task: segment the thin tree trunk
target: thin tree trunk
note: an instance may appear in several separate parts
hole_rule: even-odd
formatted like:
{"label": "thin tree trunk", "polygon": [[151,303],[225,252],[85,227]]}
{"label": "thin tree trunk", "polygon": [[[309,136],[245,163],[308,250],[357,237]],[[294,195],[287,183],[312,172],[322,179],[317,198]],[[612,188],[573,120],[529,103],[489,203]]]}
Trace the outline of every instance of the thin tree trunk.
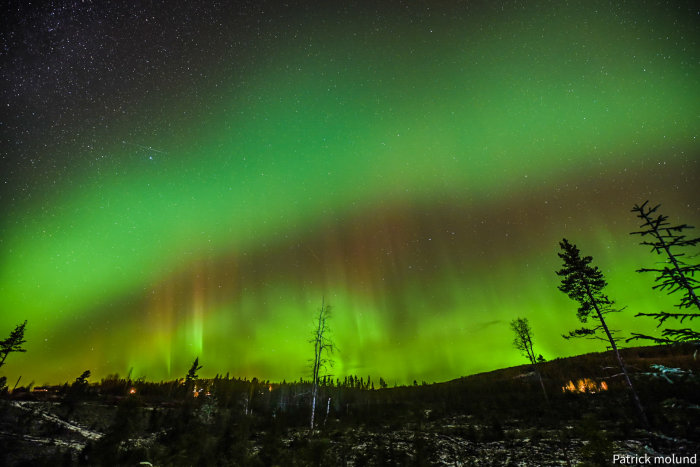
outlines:
{"label": "thin tree trunk", "polygon": [[327,331],[326,325],[326,321],[328,317],[328,309],[325,305],[325,297],[319,312],[317,327],[313,340],[314,346],[314,359],[312,371],[312,397],[310,423],[310,429],[313,430],[315,425],[315,413],[317,401],[319,394],[319,385],[320,381],[319,374],[321,369],[324,365],[323,355],[324,351],[332,350],[332,345],[324,335]]}
{"label": "thin tree trunk", "polygon": [[549,400],[548,395],[545,388],[542,377],[540,372],[536,367],[535,370],[538,376],[541,387],[543,391],[544,397],[548,405],[549,405]]}
{"label": "thin tree trunk", "polygon": [[695,293],[693,287],[688,282],[684,274],[682,273],[675,257],[670,251],[669,247],[659,232],[656,225],[651,220],[643,211],[640,211],[644,218],[652,228],[656,237],[659,241],[667,254],[680,278],[681,282],[688,292],[696,306],[700,309],[700,300]]}
{"label": "thin tree trunk", "polygon": [[325,426],[327,422],[328,417],[330,409],[331,396],[330,398],[329,396],[327,403],[327,408],[325,417],[323,425]]}
{"label": "thin tree trunk", "polygon": [[602,314],[595,299],[593,297],[587,285],[586,286],[586,291],[597,313],[598,317],[605,332],[622,370],[628,386],[632,394],[634,403],[638,411],[643,423],[647,428],[650,426],[641,402],[633,386],[625,365],[623,361],[613,338],[609,330]]}
{"label": "thin tree trunk", "polygon": [[14,393],[14,391],[17,387],[22,377],[22,376],[21,374],[18,378],[18,379],[12,390]]}
{"label": "thin tree trunk", "polygon": [[549,406],[549,399],[542,378],[541,374],[538,367],[537,360],[534,353],[534,349],[531,337],[528,332],[526,345],[526,349],[529,358],[538,377],[543,393],[545,400]]}
{"label": "thin tree trunk", "polygon": [[323,297],[322,301],[322,305],[318,319],[317,327],[314,338],[314,360],[312,372],[312,400],[310,422],[310,429],[314,430],[314,424],[316,401],[318,388],[318,377],[322,347],[322,315],[325,304],[325,300]]}
{"label": "thin tree trunk", "polygon": [[314,424],[315,410],[317,393],[316,385],[315,382],[312,388],[312,406],[311,410],[310,427],[312,431],[314,428]]}

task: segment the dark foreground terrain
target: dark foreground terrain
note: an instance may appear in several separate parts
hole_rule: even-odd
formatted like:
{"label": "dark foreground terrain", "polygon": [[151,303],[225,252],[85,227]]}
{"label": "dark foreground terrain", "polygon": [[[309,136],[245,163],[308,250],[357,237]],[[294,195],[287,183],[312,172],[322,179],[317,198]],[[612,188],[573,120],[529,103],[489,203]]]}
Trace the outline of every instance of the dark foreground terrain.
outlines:
{"label": "dark foreground terrain", "polygon": [[314,432],[309,430],[310,385],[306,382],[274,383],[218,377],[212,380],[180,381],[156,383],[112,377],[93,385],[80,380],[71,385],[16,390],[0,399],[0,465],[249,465],[253,466],[332,465],[612,465],[614,455],[663,456],[668,466],[671,460],[691,462],[700,450],[700,364],[693,346],[627,348],[622,355],[633,370],[634,382],[651,423],[650,429],[641,424],[609,353],[591,354],[549,362],[540,366],[549,401],[545,400],[539,381],[529,366],[510,368],[443,383],[390,388],[372,389],[375,382],[354,377],[330,382],[321,388]]}

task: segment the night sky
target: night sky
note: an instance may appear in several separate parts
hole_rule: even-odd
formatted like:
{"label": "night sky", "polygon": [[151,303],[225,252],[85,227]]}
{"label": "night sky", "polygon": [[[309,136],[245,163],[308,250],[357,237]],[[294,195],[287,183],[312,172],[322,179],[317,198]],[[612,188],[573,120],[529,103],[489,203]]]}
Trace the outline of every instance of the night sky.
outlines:
{"label": "night sky", "polygon": [[654,278],[633,272],[660,260],[628,234],[640,224],[629,209],[649,198],[676,222],[700,224],[698,10],[696,2],[385,2],[385,6],[342,2],[298,2],[203,6],[195,2],[59,2],[39,7],[14,0],[2,20],[0,131],[0,338],[27,319],[27,353],[11,355],[2,369],[11,384],[22,374],[23,384],[70,381],[89,368],[96,379],[114,373],[157,380],[182,377],[196,356],[204,366],[199,375],[225,374],[274,380],[308,378],[312,319],[323,298],[333,306],[332,331],[338,349],[332,374],[383,377],[389,382],[438,381],[526,362],[511,345],[510,319],[527,316],[535,333],[535,350],[549,359],[605,349],[601,342],[563,340],[560,335],[578,326],[575,303],[557,290],[558,242],[564,236],[592,257],[609,280],[608,294],[627,310],[610,318],[613,329],[654,333],[655,322],[633,317],[637,312],[671,311],[674,300],[650,289]]}

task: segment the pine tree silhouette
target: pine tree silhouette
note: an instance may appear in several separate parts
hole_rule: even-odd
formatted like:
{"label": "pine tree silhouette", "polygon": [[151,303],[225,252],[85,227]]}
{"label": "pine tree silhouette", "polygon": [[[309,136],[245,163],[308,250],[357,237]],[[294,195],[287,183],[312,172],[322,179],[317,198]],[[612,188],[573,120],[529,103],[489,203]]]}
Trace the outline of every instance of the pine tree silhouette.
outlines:
{"label": "pine tree silhouette", "polygon": [[[694,227],[686,224],[672,225],[668,221],[668,216],[656,213],[660,205],[651,208],[647,207],[648,200],[641,205],[635,205],[631,211],[637,213],[637,217],[645,221],[640,226],[643,230],[632,232],[631,235],[639,235],[650,240],[641,242],[642,245],[651,246],[651,251],[666,257],[663,267],[638,269],[639,273],[652,272],[657,274],[653,288],[661,291],[665,291],[670,295],[678,292],[682,294],[679,304],[674,305],[681,310],[688,310],[678,313],[673,313],[661,311],[657,313],[639,313],[635,316],[649,316],[658,320],[657,328],[661,326],[668,320],[676,320],[680,323],[693,320],[700,317],[700,313],[689,311],[695,308],[700,312],[700,300],[696,291],[700,286],[700,282],[693,277],[700,271],[700,263],[689,264],[684,260],[686,254],[677,251],[681,248],[693,247],[700,243],[700,237],[687,239],[683,232]],[[663,328],[661,338],[632,332],[633,336],[627,340],[642,339],[648,339],[660,343],[665,343],[700,340],[700,332],[689,328]]]}
{"label": "pine tree silhouette", "polygon": [[20,346],[25,343],[24,334],[27,322],[26,320],[21,325],[17,325],[8,338],[0,341],[0,367],[3,366],[8,355],[13,352],[26,352],[26,350]]}
{"label": "pine tree silhouette", "polygon": [[645,426],[649,425],[646,415],[632,383],[611,332],[606,323],[604,315],[612,311],[613,302],[602,292],[607,284],[602,273],[597,266],[589,266],[592,261],[592,256],[581,257],[579,249],[573,244],[569,243],[567,239],[563,239],[560,245],[563,252],[557,254],[564,262],[562,269],[556,272],[562,279],[559,290],[565,293],[573,300],[579,303],[577,315],[582,324],[591,318],[599,323],[592,328],[586,327],[573,331],[563,337],[567,339],[574,337],[591,337],[602,330],[607,338],[623,372],[627,384],[632,394],[634,403]]}

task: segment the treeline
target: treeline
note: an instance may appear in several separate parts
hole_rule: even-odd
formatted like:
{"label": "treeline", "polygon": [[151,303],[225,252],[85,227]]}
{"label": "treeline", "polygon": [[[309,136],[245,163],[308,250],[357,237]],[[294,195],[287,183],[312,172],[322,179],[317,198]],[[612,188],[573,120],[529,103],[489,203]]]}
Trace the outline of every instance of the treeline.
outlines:
{"label": "treeline", "polygon": [[[109,375],[98,382],[89,383],[90,370],[82,373],[72,384],[37,386],[30,385],[17,387],[8,396],[13,399],[27,400],[47,398],[53,395],[61,395],[80,394],[84,397],[120,398],[124,396],[138,394],[143,397],[155,400],[170,400],[188,397],[210,396],[214,393],[221,395],[232,392],[241,394],[249,392],[250,388],[272,391],[282,388],[292,393],[294,397],[308,395],[312,381],[301,378],[297,381],[288,382],[284,379],[281,383],[265,380],[230,377],[228,373],[222,376],[217,374],[214,378],[208,379],[193,378],[189,382],[186,378],[159,382],[149,381],[144,378],[133,379],[129,377],[121,377],[117,374]],[[379,389],[385,389],[389,387],[383,378],[379,378],[377,388],[370,375],[366,378],[350,375],[342,379],[326,376],[320,377],[319,388],[326,389],[349,389],[365,391]]]}
{"label": "treeline", "polygon": [[[236,410],[244,414],[268,415],[286,413],[307,417],[311,394],[312,382],[308,380],[275,382],[218,375],[211,379],[194,378],[189,386],[184,378],[179,380],[155,382],[112,375],[96,383],[86,383],[82,374],[73,384],[34,388],[33,392],[23,388],[16,389],[10,397],[16,400],[66,399],[78,394],[77,400],[97,400],[117,404],[126,399],[133,399],[145,404],[173,407],[188,403],[215,405],[219,408]],[[495,403],[510,393],[519,394],[530,401],[525,406],[546,408],[546,401],[533,401],[533,394],[539,390],[539,382],[530,365],[523,365],[441,383],[389,387],[372,390],[373,380],[352,376],[341,379],[322,378],[319,387],[319,417],[322,423],[327,417],[340,417],[356,412],[364,407],[391,406],[396,404],[423,407],[423,402],[453,408],[479,410],[485,401],[493,399]],[[624,395],[625,382],[620,379],[615,357],[609,352],[558,359],[543,363],[539,367],[543,382],[552,398],[565,397],[562,388],[569,380],[583,378],[609,378],[609,394]],[[621,349],[621,355],[638,376],[650,371],[650,364],[659,364],[669,367],[682,367],[696,373],[700,372],[700,360],[693,359],[694,346],[689,344]],[[643,379],[645,388],[649,387],[653,378],[636,376]],[[443,392],[451,395],[441,402]],[[520,407],[519,402],[513,405],[514,410]]]}
{"label": "treeline", "polygon": [[[342,442],[353,430],[364,429],[379,433],[407,430],[417,433],[441,426],[439,434],[476,442],[505,441],[521,419],[532,435],[579,420],[585,414],[605,422],[608,435],[625,439],[635,431],[633,406],[623,402],[628,396],[623,380],[613,378],[607,391],[594,394],[581,394],[561,391],[566,379],[614,373],[615,358],[608,352],[554,360],[541,364],[542,381],[550,395],[548,402],[537,396],[541,386],[527,365],[500,370],[443,383],[370,390],[366,380],[354,387],[356,377],[348,378],[348,386],[337,378],[318,387],[318,406],[315,436],[308,436],[309,410],[313,385],[309,380],[277,383],[220,376],[210,379],[194,378],[188,388],[186,378],[174,381],[152,382],[112,376],[91,384],[76,380],[72,385],[59,386],[57,415],[66,420],[74,420],[103,434],[100,438],[89,441],[80,451],[67,455],[74,462],[85,465],[135,465],[146,460],[155,465],[217,465],[224,460],[226,465],[336,465],[326,457],[332,440],[335,450],[352,449],[352,444]],[[654,426],[669,436],[692,439],[698,435],[692,406],[700,402],[693,374],[671,375],[672,384],[652,372],[649,363],[687,368],[697,375],[700,363],[692,358],[693,346],[689,344],[622,349],[624,360],[635,369],[635,382]],[[26,412],[27,421],[18,416],[15,426],[31,426],[35,414]],[[51,392],[25,394],[35,399],[49,398]],[[410,448],[419,453],[421,445]],[[462,420],[450,429],[453,420]]]}

